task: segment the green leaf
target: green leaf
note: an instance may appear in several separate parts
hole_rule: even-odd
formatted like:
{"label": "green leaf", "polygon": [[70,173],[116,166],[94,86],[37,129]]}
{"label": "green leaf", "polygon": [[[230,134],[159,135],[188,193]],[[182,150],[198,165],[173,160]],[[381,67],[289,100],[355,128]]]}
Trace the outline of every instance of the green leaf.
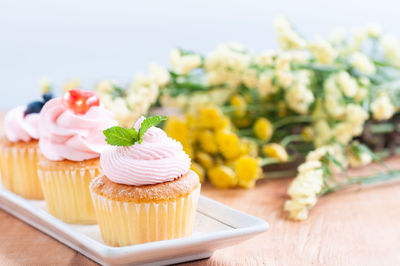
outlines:
{"label": "green leaf", "polygon": [[123,128],[118,126],[114,126],[103,131],[103,133],[106,137],[106,142],[111,145],[116,146],[130,146],[137,142],[138,138],[138,133],[134,128],[130,129]]}
{"label": "green leaf", "polygon": [[155,126],[156,126],[164,120],[168,119],[167,118],[166,116],[151,116],[149,117],[148,117],[143,121],[139,130],[138,137],[139,144],[140,143],[142,143],[142,138],[144,134],[150,127]]}

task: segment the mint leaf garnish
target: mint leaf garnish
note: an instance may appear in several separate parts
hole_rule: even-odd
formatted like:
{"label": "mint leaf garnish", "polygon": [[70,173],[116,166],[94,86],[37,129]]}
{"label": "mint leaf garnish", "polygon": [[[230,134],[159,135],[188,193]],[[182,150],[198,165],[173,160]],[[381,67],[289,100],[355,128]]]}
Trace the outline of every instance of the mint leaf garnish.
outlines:
{"label": "mint leaf garnish", "polygon": [[144,134],[150,127],[155,126],[156,126],[164,120],[168,119],[167,118],[166,116],[149,116],[151,117],[147,117],[141,124],[138,135],[138,139],[139,143],[142,143],[142,138]]}
{"label": "mint leaf garnish", "polygon": [[146,118],[142,123],[138,132],[135,128],[128,129],[118,126],[111,127],[103,131],[104,136],[105,135],[106,139],[105,139],[108,144],[115,146],[129,146],[133,145],[137,142],[142,144],[142,138],[144,134],[147,130],[153,126],[157,126],[161,122],[167,118],[166,116],[152,116]]}
{"label": "mint leaf garnish", "polygon": [[138,137],[138,133],[134,128],[130,129],[123,128],[118,126],[114,126],[103,131],[103,133],[106,137],[106,142],[111,145],[116,146],[130,146],[134,144],[137,141]]}

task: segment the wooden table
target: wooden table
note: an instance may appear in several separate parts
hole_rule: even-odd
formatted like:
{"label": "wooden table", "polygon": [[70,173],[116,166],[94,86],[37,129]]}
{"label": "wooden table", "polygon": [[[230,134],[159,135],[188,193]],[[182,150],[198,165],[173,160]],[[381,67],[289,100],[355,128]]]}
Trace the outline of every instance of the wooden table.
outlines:
{"label": "wooden table", "polygon": [[[204,186],[202,194],[230,206],[264,219],[270,223],[270,230],[252,239],[232,247],[216,251],[210,259],[190,263],[186,265],[400,265],[400,182],[392,183],[379,186],[341,192],[323,197],[311,212],[309,219],[303,222],[294,222],[287,220],[282,210],[286,195],[286,191],[291,179],[287,178],[278,180],[261,180],[253,190],[234,189],[230,190],[218,190],[208,185]],[[0,211],[0,265],[97,265],[93,261],[80,254],[1,210]],[[400,157],[388,159],[387,164],[394,168],[400,168]],[[356,171],[355,174],[366,174],[378,167],[373,165]]]}

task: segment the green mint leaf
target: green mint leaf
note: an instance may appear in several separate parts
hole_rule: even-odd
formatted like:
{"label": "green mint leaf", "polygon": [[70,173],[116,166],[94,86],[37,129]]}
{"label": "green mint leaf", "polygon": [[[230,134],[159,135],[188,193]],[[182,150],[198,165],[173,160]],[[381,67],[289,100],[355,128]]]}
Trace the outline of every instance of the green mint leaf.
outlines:
{"label": "green mint leaf", "polygon": [[103,133],[106,137],[106,142],[111,145],[116,146],[130,146],[137,142],[138,138],[138,133],[134,128],[130,129],[123,128],[118,126],[114,126],[103,131]]}
{"label": "green mint leaf", "polygon": [[141,126],[138,133],[138,139],[139,143],[142,143],[142,138],[144,134],[150,127],[155,126],[156,126],[164,120],[168,119],[167,118],[166,116],[149,116],[151,117],[147,117],[141,124]]}

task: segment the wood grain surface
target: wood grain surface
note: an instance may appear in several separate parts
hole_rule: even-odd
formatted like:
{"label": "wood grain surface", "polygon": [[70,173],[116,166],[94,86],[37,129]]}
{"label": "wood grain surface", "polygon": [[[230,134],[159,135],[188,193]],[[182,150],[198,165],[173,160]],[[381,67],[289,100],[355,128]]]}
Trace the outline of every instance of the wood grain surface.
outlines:
{"label": "wood grain surface", "polygon": [[[400,182],[395,182],[374,187],[351,189],[326,196],[322,198],[311,212],[309,219],[303,222],[293,222],[286,219],[282,209],[286,196],[286,191],[291,179],[287,178],[278,180],[260,180],[255,188],[251,190],[236,189],[230,190],[218,190],[206,184],[203,188],[202,194],[225,204],[261,218],[270,223],[270,229],[264,233],[238,245],[216,251],[213,256],[209,259],[188,263],[182,265],[400,265]],[[1,210],[0,211],[0,265],[97,265],[94,262],[57,241]],[[352,172],[356,175],[368,174],[376,170],[378,166],[373,165]],[[400,156],[386,161],[391,168],[400,168]]]}

